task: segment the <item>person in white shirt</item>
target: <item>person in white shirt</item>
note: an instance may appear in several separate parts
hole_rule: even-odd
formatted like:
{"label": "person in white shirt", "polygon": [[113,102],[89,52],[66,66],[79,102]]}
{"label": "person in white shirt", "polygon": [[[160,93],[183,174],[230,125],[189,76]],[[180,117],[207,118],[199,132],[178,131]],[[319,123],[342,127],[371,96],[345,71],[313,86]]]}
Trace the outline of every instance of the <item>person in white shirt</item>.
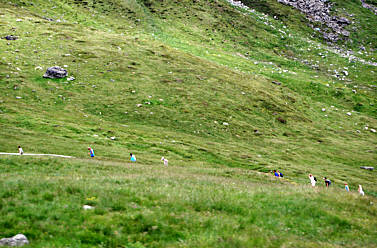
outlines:
{"label": "person in white shirt", "polygon": [[168,159],[167,159],[163,157],[162,156],[161,161],[163,161],[164,165],[167,166],[168,166]]}
{"label": "person in white shirt", "polygon": [[360,195],[364,196],[365,195],[361,185],[359,185],[358,191]]}
{"label": "person in white shirt", "polygon": [[316,181],[313,175],[311,174],[309,174],[309,178],[312,186],[315,187],[316,183]]}
{"label": "person in white shirt", "polygon": [[21,146],[18,146],[19,155],[23,155],[24,153],[23,148],[22,150]]}

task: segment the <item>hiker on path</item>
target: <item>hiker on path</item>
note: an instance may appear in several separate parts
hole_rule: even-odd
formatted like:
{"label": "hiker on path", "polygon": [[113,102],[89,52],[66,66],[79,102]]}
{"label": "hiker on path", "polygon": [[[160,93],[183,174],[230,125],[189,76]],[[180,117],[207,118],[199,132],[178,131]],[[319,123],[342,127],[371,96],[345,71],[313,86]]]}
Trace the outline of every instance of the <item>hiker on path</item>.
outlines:
{"label": "hiker on path", "polygon": [[163,158],[162,156],[161,161],[163,161],[164,165],[167,166],[168,166],[168,158],[167,160],[164,156]]}
{"label": "hiker on path", "polygon": [[350,191],[349,188],[348,184],[345,184],[345,189],[348,193]]}
{"label": "hiker on path", "polygon": [[327,179],[327,177],[322,178],[324,179],[325,185],[327,188],[331,185],[331,180]]}
{"label": "hiker on path", "polygon": [[359,185],[358,191],[360,195],[364,196],[365,195],[361,185]]}
{"label": "hiker on path", "polygon": [[24,152],[21,146],[18,146],[19,155],[23,155],[24,153]]}
{"label": "hiker on path", "polygon": [[134,156],[131,152],[130,154],[130,161],[132,162],[136,162],[136,159],[135,154]]}
{"label": "hiker on path", "polygon": [[279,174],[279,177],[283,177],[283,175],[278,169],[277,173]]}
{"label": "hiker on path", "polygon": [[94,157],[95,156],[94,151],[91,147],[88,147],[88,149],[90,157]]}
{"label": "hiker on path", "polygon": [[275,170],[273,170],[274,176],[279,177],[280,177],[279,173]]}
{"label": "hiker on path", "polygon": [[311,174],[309,174],[309,178],[312,186],[315,187],[316,183],[316,178]]}

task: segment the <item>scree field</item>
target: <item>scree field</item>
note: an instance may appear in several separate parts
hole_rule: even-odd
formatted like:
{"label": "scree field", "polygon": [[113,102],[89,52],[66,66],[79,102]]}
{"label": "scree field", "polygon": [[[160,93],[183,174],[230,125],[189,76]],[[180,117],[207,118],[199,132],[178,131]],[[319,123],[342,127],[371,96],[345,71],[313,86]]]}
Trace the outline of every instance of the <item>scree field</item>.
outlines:
{"label": "scree field", "polygon": [[[344,28],[351,33],[335,42],[327,42],[319,31],[327,28],[311,21],[298,10],[274,0],[241,1],[250,9],[234,6],[225,0],[0,0],[0,153],[17,153],[19,144],[27,154],[61,154],[72,158],[0,155],[0,239],[23,233],[29,240],[27,247],[122,247],[126,248],[175,247],[377,247],[377,171],[364,170],[359,167],[377,165],[377,15],[358,1],[332,0],[331,15],[348,18],[351,24]],[[60,79],[42,78],[50,66],[60,66],[68,71],[68,77]],[[310,185],[309,172],[319,179],[315,188]],[[274,178],[271,170],[281,170],[284,178]],[[323,176],[333,181],[329,189],[324,186]],[[93,147],[96,157],[90,158],[88,154],[88,147]],[[359,183],[363,187],[366,196],[361,196],[357,191]],[[137,162],[130,163],[130,153],[136,154]],[[368,5],[377,7],[376,0],[368,0]],[[161,157],[169,159],[168,167],[163,164]],[[347,183],[352,191],[346,192],[343,186]],[[84,204],[94,207],[86,211]]]}

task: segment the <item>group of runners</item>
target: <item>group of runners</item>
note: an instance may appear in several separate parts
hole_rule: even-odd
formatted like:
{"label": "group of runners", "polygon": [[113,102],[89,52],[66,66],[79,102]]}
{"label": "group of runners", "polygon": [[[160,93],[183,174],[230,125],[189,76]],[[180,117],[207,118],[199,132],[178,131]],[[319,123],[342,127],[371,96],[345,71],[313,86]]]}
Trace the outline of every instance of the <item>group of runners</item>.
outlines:
{"label": "group of runners", "polygon": [[[309,174],[309,176],[310,182],[313,187],[315,187],[317,181],[316,177],[315,177],[311,174]],[[331,183],[331,180],[326,177],[323,178],[323,179],[325,183],[326,188],[327,187],[330,187]],[[358,191],[360,195],[364,196],[365,194],[363,190],[361,185],[359,185],[358,190]],[[345,190],[348,192],[350,192],[350,189],[347,183],[345,183]]]}
{"label": "group of runners", "polygon": [[[314,187],[316,186],[317,180],[312,174],[309,174],[309,177],[311,185]],[[273,170],[273,173],[275,177],[282,178],[283,176],[283,174],[278,170]],[[326,177],[323,178],[323,179],[327,188],[330,187],[331,183],[331,180]],[[90,147],[88,147],[88,153],[90,156],[91,157],[95,157],[94,150]],[[136,156],[132,153],[130,153],[130,161],[132,162],[136,162]],[[361,185],[359,185],[358,190],[359,194],[363,196],[365,195]],[[168,164],[168,160],[164,157],[162,157],[161,160],[164,164],[166,167]],[[18,150],[20,155],[22,155],[25,153],[24,152],[21,146],[18,146]],[[347,192],[351,192],[350,191],[348,184],[345,184],[345,189]]]}

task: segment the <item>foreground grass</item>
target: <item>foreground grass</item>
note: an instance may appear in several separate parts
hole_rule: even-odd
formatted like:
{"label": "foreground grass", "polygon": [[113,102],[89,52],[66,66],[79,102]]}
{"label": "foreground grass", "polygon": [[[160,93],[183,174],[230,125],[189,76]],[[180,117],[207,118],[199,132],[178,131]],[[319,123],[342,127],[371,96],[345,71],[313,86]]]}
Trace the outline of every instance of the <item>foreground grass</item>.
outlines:
{"label": "foreground grass", "polygon": [[[3,157],[0,161],[0,194],[1,198],[0,207],[1,217],[0,224],[0,236],[10,236],[19,232],[23,233],[31,240],[31,247],[89,247],[97,246],[110,247],[316,247],[375,247],[377,220],[377,211],[375,198],[365,197],[361,198],[355,193],[346,193],[337,189],[327,189],[320,187],[313,189],[309,186],[292,185],[288,179],[277,180],[269,175],[238,169],[192,166],[173,166],[165,167],[160,164],[148,165],[90,160],[65,160],[23,157],[19,158]],[[93,205],[96,209],[87,211],[82,209],[83,204]]]}

